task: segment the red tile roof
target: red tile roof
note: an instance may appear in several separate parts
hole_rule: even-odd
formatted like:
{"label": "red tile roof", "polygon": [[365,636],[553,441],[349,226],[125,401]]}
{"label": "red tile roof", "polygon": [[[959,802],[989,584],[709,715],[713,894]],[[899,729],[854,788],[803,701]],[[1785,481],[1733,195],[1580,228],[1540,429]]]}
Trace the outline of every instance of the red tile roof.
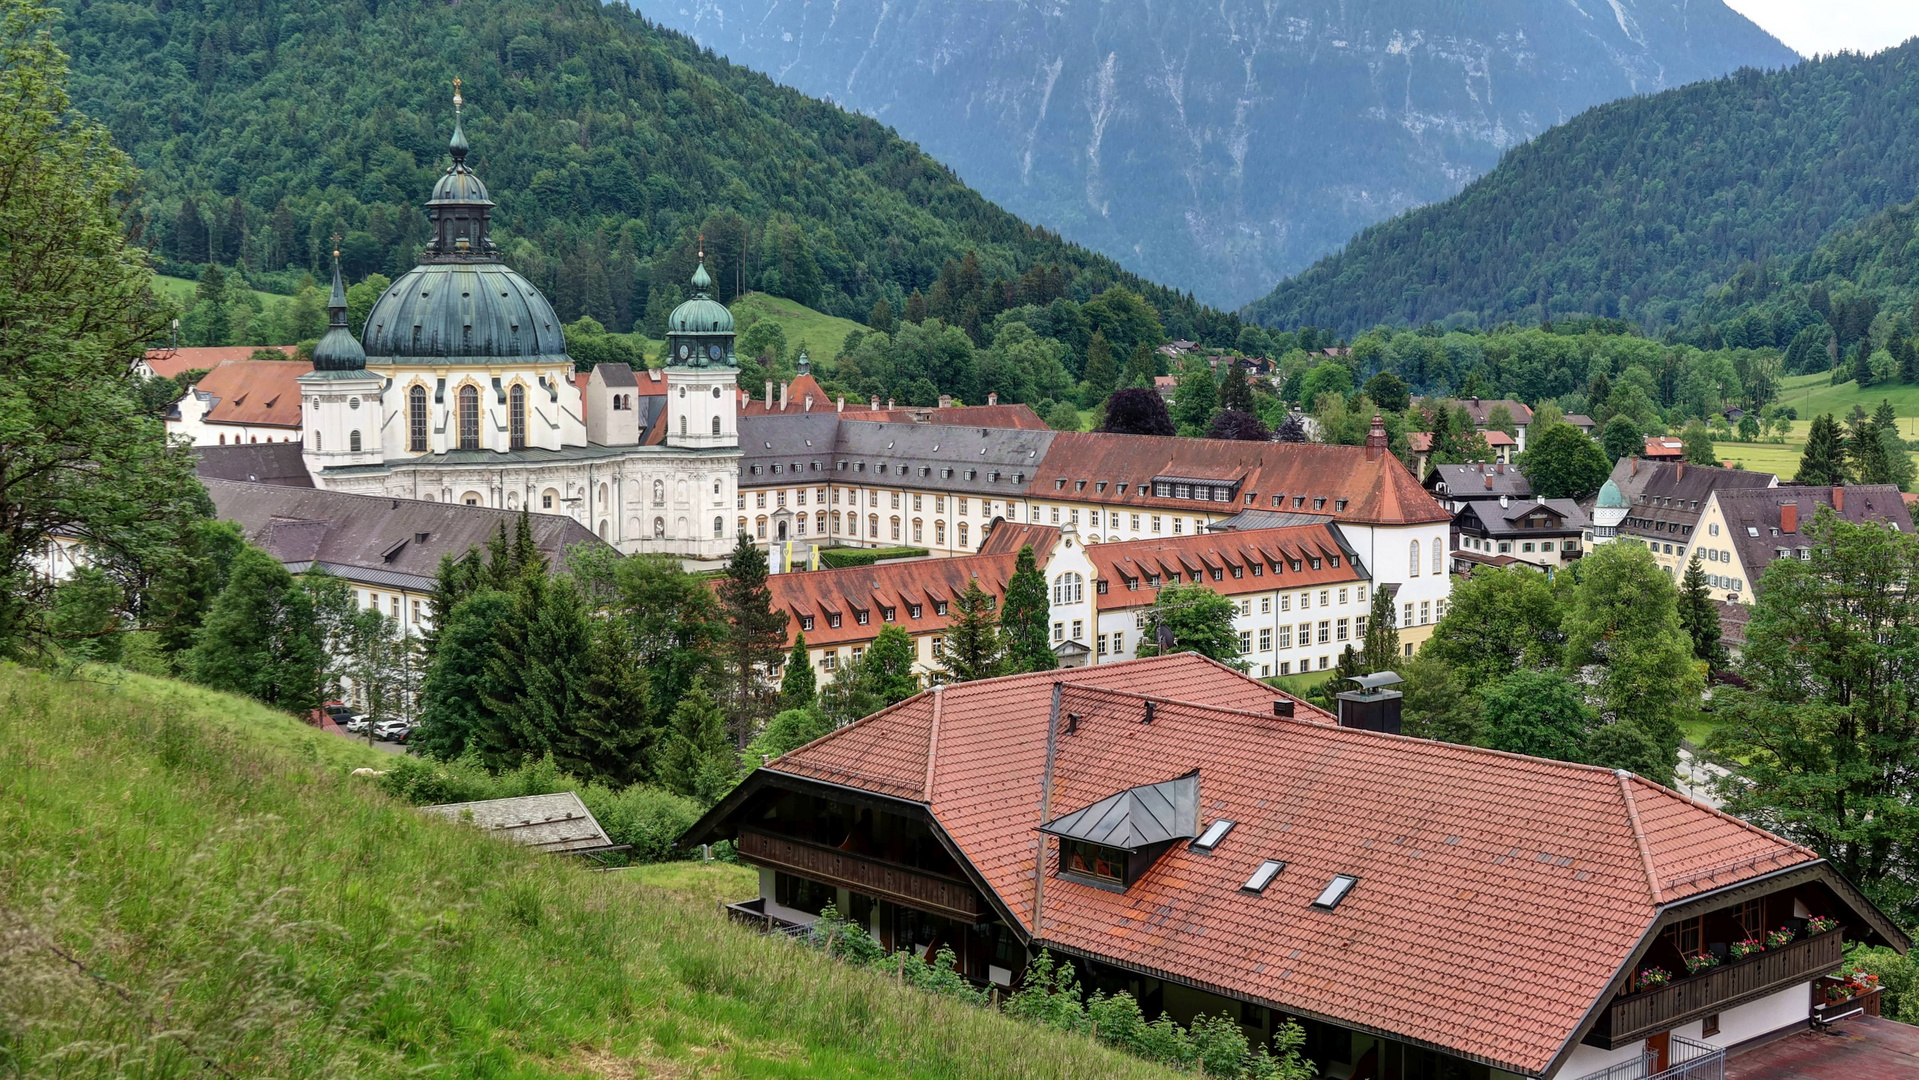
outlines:
{"label": "red tile roof", "polygon": [[[978,578],[981,589],[998,600],[1002,597],[1017,560],[1017,548],[1012,553],[917,559],[853,568],[796,572],[768,576],[774,610],[789,611],[786,644],[790,647],[802,627],[802,617],[813,616],[813,628],[804,630],[810,648],[872,641],[884,625],[883,607],[895,608],[894,622],[913,634],[945,630],[956,613],[939,614],[935,602],[949,602],[965,590],[969,579]],[[1052,547],[1040,536],[1033,546],[1042,563]],[[921,604],[921,617],[911,618],[909,604]],[[829,613],[841,614],[840,626],[830,626]],[[868,624],[858,624],[856,611],[868,612]]]}
{"label": "red tile roof", "polygon": [[[1000,903],[1039,944],[1335,1022],[1418,1042],[1528,1075],[1547,1069],[1635,951],[1662,904],[1817,858],[1813,853],[1628,773],[1330,726],[1302,704],[1298,720],[1275,718],[1274,689],[1191,654],[953,685],[912,698],[776,760],[767,769],[923,802]],[[1200,824],[1222,817],[1238,823],[1211,855],[1176,844],[1124,893],[1047,874],[1036,889],[1040,789],[1054,686],[1063,683],[1059,711],[1077,714],[1073,734],[1058,734],[1048,821],[1130,787],[1199,772]],[[1359,885],[1331,912],[1309,906],[1336,873],[1355,875]],[[1240,888],[1264,859],[1284,860],[1287,866],[1262,894]],[[1158,702],[1151,724],[1142,722],[1146,693]]]}
{"label": "red tile roof", "polygon": [[[764,396],[754,396],[757,388],[741,386],[742,399],[738,415],[742,417],[790,414],[808,411],[806,401],[808,395],[812,396],[811,411],[831,410],[836,406],[811,374],[801,374],[786,386],[786,402],[783,409],[779,392],[779,384],[775,385],[772,406],[768,407]],[[664,382],[658,392],[664,393]]]}
{"label": "red tile roof", "polygon": [[[1088,545],[1085,550],[1109,590],[1096,596],[1099,610],[1120,610],[1153,604],[1158,590],[1143,579],[1156,574],[1161,581],[1202,578],[1208,587],[1227,596],[1301,587],[1368,580],[1364,570],[1341,544],[1331,527],[1321,524],[1256,530],[1226,532]],[[1142,581],[1139,589],[1128,589],[1128,581]],[[1233,577],[1233,568],[1239,568],[1241,577]]]}
{"label": "red tile roof", "polygon": [[249,359],[259,349],[274,349],[292,358],[296,351],[296,345],[268,346],[190,347],[186,348],[149,350],[144,357],[147,366],[158,376],[171,378],[190,370],[210,370],[228,361]]}
{"label": "red tile roof", "polygon": [[1036,556],[1042,556],[1058,542],[1060,528],[1053,526],[1002,521],[994,525],[979,549],[979,554],[1017,554],[1022,547],[1029,546],[1034,548]]}
{"label": "red tile roof", "polygon": [[1655,436],[1645,438],[1643,458],[1659,460],[1676,460],[1684,457],[1684,445],[1682,440],[1673,437]]}
{"label": "red tile roof", "polygon": [[[1061,432],[1054,438],[1025,493],[1031,498],[1088,501],[1180,511],[1200,506],[1192,500],[1154,497],[1151,484],[1157,475],[1237,482],[1239,499],[1235,504],[1210,504],[1210,508],[1260,509],[1299,509],[1327,513],[1340,522],[1404,524],[1450,521],[1450,517],[1395,456],[1356,446],[1239,441],[1071,432]],[[1095,484],[1108,481],[1107,491],[1096,493]],[[1303,496],[1308,501],[1296,508],[1291,499]],[[1084,490],[1075,487],[1079,479],[1092,482]],[[1275,496],[1285,497],[1283,507],[1272,504]],[[1313,501],[1324,497],[1323,508]]]}
{"label": "red tile roof", "polygon": [[205,422],[295,428],[301,425],[301,396],[296,379],[313,371],[311,362],[290,360],[283,361],[229,360],[214,368],[196,384],[196,390],[217,398],[206,414]]}
{"label": "red tile roof", "polygon": [[1000,429],[1047,430],[1049,426],[1026,404],[996,404],[988,405],[882,409],[877,411],[862,407],[857,412],[851,404],[842,418],[849,420],[929,423],[950,426],[971,426]]}

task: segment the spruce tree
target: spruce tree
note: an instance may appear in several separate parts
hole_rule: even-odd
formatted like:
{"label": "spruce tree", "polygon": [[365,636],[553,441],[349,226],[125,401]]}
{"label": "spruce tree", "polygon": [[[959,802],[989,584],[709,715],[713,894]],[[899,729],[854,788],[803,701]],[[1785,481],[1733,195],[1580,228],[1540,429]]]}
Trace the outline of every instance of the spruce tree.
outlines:
{"label": "spruce tree", "polygon": [[519,767],[527,758],[529,749],[524,739],[524,730],[516,721],[520,711],[518,703],[527,691],[527,673],[532,652],[531,629],[541,616],[549,580],[539,576],[520,578],[511,592],[511,612],[499,625],[495,637],[495,651],[487,665],[479,727],[473,734],[472,743],[485,767],[496,772]]}
{"label": "spruce tree", "polygon": [[1363,674],[1395,669],[1402,659],[1399,635],[1396,626],[1396,613],[1392,595],[1384,589],[1374,586],[1362,655]]}
{"label": "spruce tree", "polygon": [[1222,410],[1231,410],[1248,413],[1254,413],[1256,409],[1252,388],[1247,379],[1244,371],[1237,362],[1229,362],[1219,387],[1219,405]]}
{"label": "spruce tree", "polygon": [[661,733],[649,720],[645,673],[634,663],[630,632],[620,619],[601,619],[591,623],[584,681],[579,691],[577,708],[561,736],[554,755],[560,766],[579,778],[618,787],[643,779],[648,773],[647,753],[657,742]]}
{"label": "spruce tree", "polygon": [[1915,348],[1913,339],[1903,334],[1895,334],[1888,343],[1888,348],[1898,365],[1898,377],[1901,382],[1908,385],[1919,383],[1919,348]]}
{"label": "spruce tree", "polygon": [[501,519],[496,535],[489,541],[486,559],[488,587],[504,590],[512,590],[518,575],[513,565],[512,548],[508,538],[505,521]]}
{"label": "spruce tree", "polygon": [[817,705],[817,678],[813,670],[804,633],[796,633],[794,645],[787,659],[782,678],[779,701],[779,710],[812,709]]}
{"label": "spruce tree", "polygon": [[743,746],[769,714],[775,697],[766,677],[782,655],[788,613],[772,607],[766,554],[742,532],[727,563],[726,576],[717,590],[721,614],[727,625],[723,651],[727,687],[729,728],[737,746]]}
{"label": "spruce tree", "polygon": [[1798,483],[1816,485],[1839,485],[1845,483],[1846,465],[1846,449],[1844,437],[1834,416],[1829,413],[1814,417],[1810,427],[1806,444],[1795,479]]}
{"label": "spruce tree", "polygon": [[1049,635],[1050,607],[1046,582],[1030,546],[1023,546],[1017,556],[1015,570],[1008,582],[1002,606],[1000,623],[1007,673],[1018,673],[1051,670],[1057,667],[1057,658],[1051,648]]}
{"label": "spruce tree", "polygon": [[[438,650],[442,628],[453,610],[480,586],[480,582],[473,572],[473,564],[467,560],[457,559],[450,553],[444,553],[441,557],[435,579],[428,598],[427,611],[427,627],[422,634],[422,647],[427,660],[430,664]],[[469,557],[475,553],[469,548]]]}
{"label": "spruce tree", "polygon": [[480,733],[494,722],[487,701],[496,696],[490,682],[501,630],[514,611],[514,598],[506,593],[489,589],[472,593],[448,611],[443,619],[436,619],[437,645],[422,686],[423,704],[419,729],[408,738],[415,753],[442,760],[452,760],[479,746]]}
{"label": "spruce tree", "polygon": [[1851,376],[1861,390],[1871,384],[1873,380],[1870,360],[1871,354],[1871,341],[1868,337],[1859,342],[1854,352],[1851,365]]}
{"label": "spruce tree", "polygon": [[737,753],[727,734],[725,718],[719,705],[707,690],[703,679],[696,678],[669,716],[659,752],[656,776],[659,783],[670,790],[710,805],[730,791],[736,779],[738,767]]}
{"label": "spruce tree", "polygon": [[1694,658],[1705,661],[1715,670],[1724,668],[1726,659],[1721,644],[1721,628],[1718,610],[1708,593],[1701,555],[1695,548],[1681,583],[1678,600],[1679,618],[1691,641]]}
{"label": "spruce tree", "polygon": [[270,706],[299,714],[318,705],[326,654],[316,628],[311,597],[273,556],[249,545],[235,556],[227,585],[209,613],[189,664],[195,680],[212,688],[249,695]]}
{"label": "spruce tree", "polygon": [[1001,673],[1005,664],[1000,630],[993,620],[993,598],[980,587],[977,578],[970,578],[966,587],[953,601],[954,616],[944,635],[941,660],[946,680],[957,683],[992,677]]}
{"label": "spruce tree", "polygon": [[1084,371],[1085,389],[1082,404],[1091,408],[1111,394],[1118,384],[1119,372],[1109,344],[1101,331],[1095,329],[1087,349]]}
{"label": "spruce tree", "polygon": [[516,574],[532,572],[547,573],[549,568],[546,558],[540,551],[533,537],[530,525],[530,512],[523,506],[516,520],[514,537],[511,552],[513,569]]}
{"label": "spruce tree", "polygon": [[1855,417],[1847,442],[1849,462],[1848,473],[1860,484],[1883,484],[1891,482],[1891,462],[1886,442],[1881,436],[1881,428],[1873,419],[1863,416]]}
{"label": "spruce tree", "polygon": [[1319,704],[1336,715],[1338,711],[1338,693],[1356,689],[1350,680],[1367,673],[1361,654],[1349,643],[1340,652],[1332,675],[1318,686],[1316,693]]}
{"label": "spruce tree", "polygon": [[913,669],[916,656],[915,643],[903,628],[895,624],[884,625],[863,656],[864,675],[881,709],[919,693],[919,679]]}
{"label": "spruce tree", "polygon": [[[568,756],[561,766],[571,773],[582,764],[575,755],[566,754],[575,721],[585,707],[583,696],[589,677],[591,635],[586,609],[578,588],[567,576],[550,580],[518,637],[518,693],[491,703],[501,714],[516,752],[523,757]],[[529,575],[521,580],[528,583],[545,578]]]}
{"label": "spruce tree", "polygon": [[1911,454],[1898,430],[1896,413],[1888,400],[1883,400],[1873,418],[1874,436],[1881,446],[1884,463],[1885,482],[1897,487],[1902,491],[1910,490],[1915,478],[1919,476],[1919,469],[1915,469]]}

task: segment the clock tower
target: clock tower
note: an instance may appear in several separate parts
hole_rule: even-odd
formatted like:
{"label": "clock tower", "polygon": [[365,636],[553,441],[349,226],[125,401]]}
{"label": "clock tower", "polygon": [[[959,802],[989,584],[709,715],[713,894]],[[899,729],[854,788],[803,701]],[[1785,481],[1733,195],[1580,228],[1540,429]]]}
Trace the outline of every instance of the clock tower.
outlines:
{"label": "clock tower", "polygon": [[703,254],[691,280],[695,296],[674,309],[667,322],[668,446],[687,449],[738,449],[736,369],[734,350],[734,322],[729,309],[710,296],[712,281],[704,267]]}

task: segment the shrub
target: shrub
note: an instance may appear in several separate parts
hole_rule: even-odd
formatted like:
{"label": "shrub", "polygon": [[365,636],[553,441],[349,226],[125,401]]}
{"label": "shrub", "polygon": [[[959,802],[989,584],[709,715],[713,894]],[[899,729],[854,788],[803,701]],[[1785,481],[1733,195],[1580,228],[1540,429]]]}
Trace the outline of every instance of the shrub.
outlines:
{"label": "shrub", "polygon": [[873,549],[839,548],[821,550],[819,554],[822,565],[828,569],[836,569],[871,565],[882,560],[925,557],[930,554],[928,550],[909,547],[890,547]]}

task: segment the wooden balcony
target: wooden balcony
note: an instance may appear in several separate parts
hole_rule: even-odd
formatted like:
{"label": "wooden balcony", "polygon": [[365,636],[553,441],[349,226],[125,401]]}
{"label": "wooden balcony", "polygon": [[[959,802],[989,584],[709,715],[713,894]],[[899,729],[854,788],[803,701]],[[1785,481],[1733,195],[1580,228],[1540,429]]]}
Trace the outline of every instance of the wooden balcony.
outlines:
{"label": "wooden balcony", "polygon": [[736,848],[740,857],[750,862],[970,924],[981,922],[985,912],[984,904],[970,884],[962,880],[918,870],[805,841],[751,829],[741,829]]}
{"label": "wooden balcony", "polygon": [[1624,1046],[1714,1012],[1718,1012],[1799,983],[1807,983],[1835,968],[1842,960],[1843,930],[1835,929],[1739,960],[1729,961],[1700,974],[1678,979],[1665,986],[1620,997],[1604,1012],[1586,1042],[1608,1049]]}

